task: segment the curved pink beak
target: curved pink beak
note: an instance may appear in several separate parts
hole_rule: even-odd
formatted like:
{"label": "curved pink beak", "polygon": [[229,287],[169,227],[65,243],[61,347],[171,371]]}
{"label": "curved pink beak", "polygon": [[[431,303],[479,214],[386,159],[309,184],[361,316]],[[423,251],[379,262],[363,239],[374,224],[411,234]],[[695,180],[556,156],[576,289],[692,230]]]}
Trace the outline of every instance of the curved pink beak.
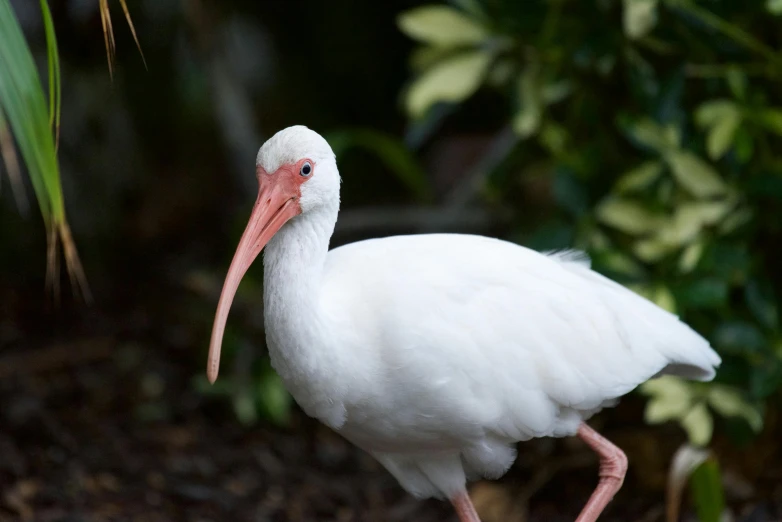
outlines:
{"label": "curved pink beak", "polygon": [[214,383],[218,375],[222,340],[229,311],[240,282],[254,260],[273,236],[287,221],[301,212],[298,200],[300,194],[299,187],[287,168],[283,167],[273,174],[269,175],[259,168],[259,193],[247,226],[242,236],[227,274],[218,304],[212,332],[207,364],[207,376],[210,383]]}

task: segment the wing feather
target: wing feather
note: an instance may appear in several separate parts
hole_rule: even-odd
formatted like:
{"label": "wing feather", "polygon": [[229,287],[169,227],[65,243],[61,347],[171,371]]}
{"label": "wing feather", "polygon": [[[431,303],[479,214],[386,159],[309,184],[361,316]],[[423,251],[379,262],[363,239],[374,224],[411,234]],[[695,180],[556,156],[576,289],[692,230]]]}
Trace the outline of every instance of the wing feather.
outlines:
{"label": "wing feather", "polygon": [[384,382],[390,415],[409,415],[422,434],[461,424],[460,434],[486,430],[508,439],[523,440],[535,436],[566,434],[575,430],[579,421],[667,369],[695,379],[710,380],[721,360],[706,341],[678,318],[622,286],[589,269],[589,258],[575,250],[542,254],[508,242],[477,236],[446,234],[393,237],[350,244],[330,252],[326,269],[326,296],[333,296],[334,313],[353,316],[352,324],[365,332],[353,338],[376,339],[376,346],[354,348],[373,351],[377,358],[375,382]]}

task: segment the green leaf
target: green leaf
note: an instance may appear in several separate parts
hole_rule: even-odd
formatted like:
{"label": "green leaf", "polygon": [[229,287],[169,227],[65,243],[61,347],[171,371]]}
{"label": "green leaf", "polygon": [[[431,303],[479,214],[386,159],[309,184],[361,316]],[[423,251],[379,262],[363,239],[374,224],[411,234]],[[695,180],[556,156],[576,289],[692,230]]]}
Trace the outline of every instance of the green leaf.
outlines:
{"label": "green leaf", "polygon": [[712,277],[706,277],[678,287],[677,294],[679,301],[682,305],[683,309],[701,309],[718,308],[726,304],[728,295],[728,286],[726,282],[720,279]]}
{"label": "green leaf", "polygon": [[55,150],[59,141],[59,136],[61,116],[61,73],[59,61],[59,55],[55,30],[52,15],[48,5],[47,0],[40,0],[40,4],[44,23],[47,45],[48,70],[49,86],[49,111],[50,125],[55,135]]}
{"label": "green leaf", "polygon": [[688,411],[691,406],[691,402],[688,396],[678,396],[676,397],[667,397],[665,398],[659,397],[651,399],[647,404],[644,414],[644,419],[647,424],[658,424],[682,418]]}
{"label": "green leaf", "polygon": [[623,14],[623,25],[625,34],[632,39],[637,39],[643,37],[653,29],[657,22],[657,14],[658,4],[657,0],[624,0],[623,5],[624,9]]}
{"label": "green leaf", "polygon": [[692,385],[682,378],[669,375],[667,375],[647,381],[638,388],[644,395],[667,399],[672,399],[686,397],[689,401],[692,396]]}
{"label": "green leaf", "polygon": [[704,247],[704,242],[697,242],[689,245],[683,252],[679,260],[678,268],[680,272],[686,274],[692,272],[697,265],[703,253]]}
{"label": "green leaf", "polygon": [[632,200],[613,197],[609,197],[599,204],[596,210],[596,216],[600,222],[629,234],[636,235],[642,235],[656,230],[659,226],[661,222],[660,217],[647,209],[640,203]]}
{"label": "green leaf", "polygon": [[602,267],[608,270],[625,276],[637,278],[643,276],[644,272],[642,267],[634,260],[629,256],[618,250],[611,250],[600,257]]}
{"label": "green leaf", "polygon": [[739,209],[725,219],[719,226],[719,231],[723,234],[728,234],[736,230],[751,221],[754,215],[752,209],[747,207]]}
{"label": "green leaf", "polygon": [[[706,226],[714,226],[727,216],[734,204],[733,201],[725,199],[716,201],[689,202],[681,205],[677,208],[674,217],[677,226],[686,229],[692,228],[699,229]],[[684,234],[688,239],[691,234]]]}
{"label": "green leaf", "polygon": [[732,209],[733,202],[729,200],[720,201],[700,202],[690,202],[684,203],[677,208],[673,217],[662,222],[654,240],[663,245],[667,245],[673,250],[689,244],[696,240],[704,227],[715,225]]}
{"label": "green leaf", "polygon": [[756,120],[770,131],[778,135],[782,136],[782,109],[768,108],[756,116]]}
{"label": "green leaf", "polygon": [[681,424],[687,433],[690,441],[694,446],[704,447],[710,442],[713,431],[713,419],[705,404],[701,402],[690,409],[681,419]]}
{"label": "green leaf", "polygon": [[643,118],[631,125],[628,130],[632,138],[641,144],[654,150],[661,152],[678,147],[678,137],[677,133],[673,127],[664,128],[648,118]]}
{"label": "green leaf", "polygon": [[657,234],[657,238],[664,243],[672,246],[679,247],[689,243],[697,237],[702,227],[702,220],[700,215],[692,210],[689,204],[685,204],[678,208],[672,219],[666,221]]}
{"label": "green leaf", "polygon": [[701,128],[706,128],[716,125],[719,121],[732,114],[740,112],[740,107],[734,101],[727,99],[715,99],[703,103],[695,110],[695,122]]}
{"label": "green leaf", "polygon": [[737,111],[727,113],[722,119],[712,126],[707,136],[707,151],[711,159],[714,160],[721,158],[730,147],[734,139],[735,134],[741,122],[741,114]]}
{"label": "green leaf", "polygon": [[744,399],[740,391],[735,388],[717,384],[711,384],[708,390],[707,400],[710,406],[721,415],[725,417],[739,417],[744,418],[755,432],[761,431],[763,426],[763,417],[761,411]]}
{"label": "green leaf", "polygon": [[60,274],[56,272],[59,243],[63,247],[66,263],[74,288],[85,300],[89,300],[89,292],[65,214],[56,144],[51,127],[59,125],[60,88],[59,73],[59,60],[51,15],[46,0],[40,1],[49,54],[48,70],[53,76],[49,78],[50,86],[50,108],[47,104],[35,61],[25,39],[9,0],[0,0],[0,109],[3,113],[19,148],[38,202],[47,231],[48,247],[47,282],[56,290]]}
{"label": "green leaf", "polygon": [[547,121],[541,126],[539,138],[540,143],[548,149],[552,155],[559,155],[565,153],[568,137],[568,133],[566,128],[552,121]]}
{"label": "green leaf", "polygon": [[746,95],[747,83],[747,76],[741,68],[732,66],[727,69],[726,79],[732,94],[739,100],[744,100]]}
{"label": "green leaf", "polygon": [[457,53],[453,48],[430,46],[420,46],[412,51],[410,58],[411,68],[417,73],[422,73],[444,59]]}
{"label": "green leaf", "polygon": [[556,104],[569,96],[573,91],[573,87],[571,82],[567,80],[561,80],[561,81],[549,83],[543,87],[541,93],[543,101],[548,105]]}
{"label": "green leaf", "polygon": [[694,154],[688,151],[681,150],[669,153],[665,157],[676,179],[682,187],[696,197],[705,198],[723,195],[727,192],[728,188],[720,176],[710,165]]}
{"label": "green leaf", "polygon": [[782,0],[766,0],[766,9],[772,14],[777,16],[782,15]]}
{"label": "green leaf", "polygon": [[715,459],[706,459],[692,474],[690,480],[690,486],[697,513],[699,522],[721,522],[725,506],[725,502],[719,465]]}
{"label": "green leaf", "polygon": [[757,353],[763,350],[767,343],[765,338],[761,331],[754,325],[745,321],[727,321],[721,323],[715,330],[712,336],[715,345],[721,352],[729,354],[740,354]]}
{"label": "green leaf", "polygon": [[[653,288],[651,285],[642,283],[640,284],[626,284],[627,288],[639,295],[652,302],[653,296]],[[662,380],[666,378],[660,379]]]}
{"label": "green leaf", "polygon": [[401,140],[390,135],[369,129],[348,129],[330,133],[326,137],[339,160],[351,149],[356,147],[365,149],[375,154],[391,172],[417,196],[418,200],[427,202],[432,200],[433,196],[427,175],[418,161],[412,153]]}
{"label": "green leaf", "polygon": [[668,242],[655,237],[656,238],[645,239],[635,242],[631,248],[634,254],[640,259],[648,263],[653,263],[658,261],[676,249],[676,246]]}
{"label": "green leaf", "polygon": [[277,373],[269,366],[264,368],[259,378],[257,392],[257,399],[268,419],[274,423],[281,426],[287,425],[290,419],[290,414],[292,406],[292,398],[285,388],[281,379]]}
{"label": "green leaf", "polygon": [[654,182],[660,175],[663,169],[663,164],[658,161],[648,161],[622,175],[616,183],[615,189],[618,193],[623,194],[640,191],[646,188]]}
{"label": "green leaf", "polygon": [[445,102],[458,103],[472,95],[479,87],[492,60],[492,55],[482,51],[469,51],[447,59],[434,66],[414,81],[407,94],[406,101],[408,113],[415,119],[422,117],[431,106],[438,102]]}
{"label": "green leaf", "polygon": [[533,63],[526,67],[520,76],[519,81],[519,91],[520,107],[513,119],[513,128],[522,138],[526,138],[536,133],[540,127],[543,111],[543,105],[541,87],[539,81],[539,70],[537,64]]}
{"label": "green leaf", "polygon": [[742,398],[740,391],[735,388],[717,384],[711,384],[708,389],[707,400],[710,406],[717,412],[726,417],[734,417],[740,415],[741,411],[750,405]]}
{"label": "green leaf", "polygon": [[[649,285],[628,285],[628,288],[660,307],[672,313],[676,312],[676,301],[674,296],[666,286],[661,284],[657,284],[653,286]],[[657,386],[663,386],[670,387],[674,385],[662,378]],[[652,390],[657,388],[648,388]],[[656,390],[659,394],[659,389]]]}
{"label": "green leaf", "polygon": [[658,285],[655,289],[653,296],[652,301],[661,308],[667,311],[676,314],[676,301],[674,296],[666,286],[662,285]]}
{"label": "green leaf", "polygon": [[505,56],[506,57],[499,57],[492,65],[487,74],[486,83],[489,86],[498,89],[504,89],[506,85],[511,83],[516,76],[517,68],[513,60]]}
{"label": "green leaf", "polygon": [[430,5],[411,9],[401,14],[397,19],[397,24],[401,31],[411,38],[427,43],[443,46],[475,45],[487,38],[488,34],[483,27],[462,13],[448,6]]}

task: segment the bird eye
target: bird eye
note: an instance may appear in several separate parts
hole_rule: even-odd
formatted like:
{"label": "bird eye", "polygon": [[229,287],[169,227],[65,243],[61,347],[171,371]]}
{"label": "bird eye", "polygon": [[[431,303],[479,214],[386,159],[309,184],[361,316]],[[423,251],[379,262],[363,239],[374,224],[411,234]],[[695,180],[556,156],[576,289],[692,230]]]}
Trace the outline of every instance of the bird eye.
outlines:
{"label": "bird eye", "polygon": [[301,166],[300,173],[301,175],[305,177],[311,175],[313,168],[310,162],[306,162]]}

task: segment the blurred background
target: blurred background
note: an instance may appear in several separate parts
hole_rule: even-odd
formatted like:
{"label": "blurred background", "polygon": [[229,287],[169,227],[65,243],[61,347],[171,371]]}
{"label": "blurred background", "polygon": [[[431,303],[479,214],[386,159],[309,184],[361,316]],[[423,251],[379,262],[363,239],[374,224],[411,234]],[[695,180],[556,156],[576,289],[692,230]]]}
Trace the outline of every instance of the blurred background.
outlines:
{"label": "blurred background", "polygon": [[[0,181],[0,520],[81,521],[126,520],[456,521],[448,504],[415,501],[373,460],[301,413],[268,365],[263,331],[260,262],[245,277],[229,321],[220,379],[210,387],[204,376],[207,345],[221,283],[256,196],[254,157],[263,141],[287,125],[304,124],[328,138],[339,158],[343,207],[331,245],[394,234],[446,231],[487,234],[541,250],[575,247],[589,252],[595,268],[680,316],[711,341],[725,360],[714,383],[691,383],[671,378],[652,381],[592,422],[627,452],[631,465],[627,481],[601,520],[782,521],[781,391],[782,187],[782,2],[725,0],[480,0],[368,2],[351,1],[81,0],[0,0]],[[535,440],[520,445],[520,459],[501,481],[474,484],[471,492],[483,520],[573,520],[597,481],[597,458],[577,440]]]}

